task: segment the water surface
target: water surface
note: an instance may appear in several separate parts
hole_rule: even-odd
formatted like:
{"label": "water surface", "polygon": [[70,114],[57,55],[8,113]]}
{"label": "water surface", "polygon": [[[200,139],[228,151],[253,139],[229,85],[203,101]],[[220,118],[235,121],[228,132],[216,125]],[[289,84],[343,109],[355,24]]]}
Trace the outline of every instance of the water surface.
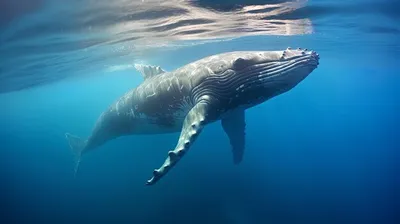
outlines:
{"label": "water surface", "polygon": [[[15,0],[0,2],[0,126],[0,181],[1,223],[236,223],[399,223],[399,150],[398,127],[400,74],[398,69],[400,48],[399,2],[390,0],[318,1],[229,1],[146,1],[34,0],[30,1]],[[124,137],[110,142],[84,158],[78,176],[73,176],[73,158],[64,136],[65,131],[84,137],[88,136],[99,114],[125,92],[141,83],[143,79],[133,67],[134,62],[158,65],[169,71],[208,55],[235,50],[279,50],[290,46],[316,50],[321,56],[319,68],[293,90],[246,112],[247,146],[243,162],[239,167],[232,164],[229,142],[218,122],[207,127],[191,150],[173,170],[155,186],[148,187],[144,185],[154,168],[159,167],[170,149],[175,146],[178,134]]]}

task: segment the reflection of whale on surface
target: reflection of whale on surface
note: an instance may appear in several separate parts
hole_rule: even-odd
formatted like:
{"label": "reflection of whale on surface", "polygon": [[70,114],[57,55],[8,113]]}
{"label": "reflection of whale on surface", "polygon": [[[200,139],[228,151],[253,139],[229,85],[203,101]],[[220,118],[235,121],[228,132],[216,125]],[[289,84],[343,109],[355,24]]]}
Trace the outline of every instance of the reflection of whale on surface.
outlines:
{"label": "reflection of whale on surface", "polygon": [[224,130],[229,137],[232,149],[234,163],[239,163],[242,159],[245,146],[245,110],[293,88],[313,71],[319,63],[319,56],[316,52],[299,49],[295,50],[287,49],[283,51],[250,51],[225,53],[207,57],[184,66],[172,72],[166,72],[159,67],[139,65],[135,66],[143,75],[145,79],[139,86],[128,92],[108,108],[99,118],[90,137],[85,141],[67,133],[66,136],[76,157],[76,172],[82,155],[110,140],[124,135],[181,132],[178,142],[174,150],[169,151],[167,159],[159,169],[154,170],[152,178],[146,184],[154,184],[173,167],[188,150],[202,130],[205,125],[220,120]]}

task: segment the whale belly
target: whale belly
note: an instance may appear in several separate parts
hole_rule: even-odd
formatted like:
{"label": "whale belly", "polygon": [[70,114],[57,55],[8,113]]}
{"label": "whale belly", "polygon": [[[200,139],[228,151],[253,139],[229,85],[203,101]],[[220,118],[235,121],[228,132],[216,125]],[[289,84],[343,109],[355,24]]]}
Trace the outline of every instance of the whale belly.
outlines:
{"label": "whale belly", "polygon": [[133,123],[131,124],[135,127],[132,128],[133,132],[133,134],[156,134],[171,133],[178,132],[182,129],[183,119],[174,119],[171,123],[166,119],[168,118],[160,117],[148,117],[144,115],[143,115],[138,118],[137,117],[135,118]]}
{"label": "whale belly", "polygon": [[158,94],[153,95],[149,94],[135,94],[136,98],[131,105],[131,112],[134,122],[132,122],[134,132],[138,134],[148,134],[165,133],[178,132],[181,130],[185,117],[193,106],[190,100],[190,97],[178,94],[173,94],[169,95],[165,92],[159,91]]}

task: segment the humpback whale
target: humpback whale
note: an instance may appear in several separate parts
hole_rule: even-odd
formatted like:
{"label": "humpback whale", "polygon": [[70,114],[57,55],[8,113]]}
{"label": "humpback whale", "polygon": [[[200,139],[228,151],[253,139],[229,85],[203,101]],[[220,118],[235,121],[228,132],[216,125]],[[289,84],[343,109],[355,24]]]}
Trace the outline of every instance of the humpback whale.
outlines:
{"label": "humpback whale", "polygon": [[239,51],[229,52],[213,55],[200,59],[169,72],[158,66],[135,64],[135,68],[142,74],[144,79],[142,83],[126,93],[112,104],[99,116],[89,137],[85,139],[66,133],[66,137],[75,156],[75,174],[81,161],[81,156],[113,139],[123,136],[132,135],[180,132],[180,136],[174,149],[168,151],[168,156],[160,168],[154,170],[152,177],[145,183],[152,186],[167,174],[188,151],[204,128],[208,124],[219,121],[230,142],[233,160],[233,164],[239,164],[243,158],[245,147],[245,131],[246,127],[245,114],[246,110],[292,89],[309,75],[319,65],[319,55],[314,51],[299,48],[295,49],[288,48],[280,51]]}

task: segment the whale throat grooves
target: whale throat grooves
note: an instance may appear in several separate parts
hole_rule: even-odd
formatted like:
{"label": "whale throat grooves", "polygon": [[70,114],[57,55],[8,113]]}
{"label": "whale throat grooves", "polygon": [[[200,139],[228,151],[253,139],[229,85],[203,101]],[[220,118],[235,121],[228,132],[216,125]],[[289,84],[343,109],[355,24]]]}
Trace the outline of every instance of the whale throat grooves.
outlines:
{"label": "whale throat grooves", "polygon": [[207,95],[219,100],[221,103],[226,102],[226,105],[222,105],[227,109],[230,109],[238,106],[241,104],[246,104],[250,102],[247,102],[256,96],[264,95],[260,92],[263,91],[264,82],[258,77],[259,72],[245,72],[239,73],[230,69],[216,75],[211,75],[208,77],[201,83],[192,90],[194,100],[198,99],[202,96]]}

